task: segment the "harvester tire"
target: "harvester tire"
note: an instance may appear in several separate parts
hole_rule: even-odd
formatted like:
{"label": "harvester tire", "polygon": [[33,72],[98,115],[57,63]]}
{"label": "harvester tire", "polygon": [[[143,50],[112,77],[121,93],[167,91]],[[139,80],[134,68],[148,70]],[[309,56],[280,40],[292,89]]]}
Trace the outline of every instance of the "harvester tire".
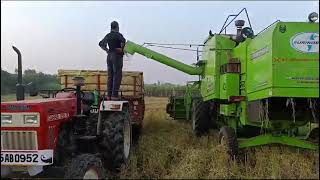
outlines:
{"label": "harvester tire", "polygon": [[127,163],[130,153],[132,141],[132,130],[129,112],[125,111],[120,112],[113,112],[108,114],[106,118],[103,118],[103,129],[102,134],[103,138],[101,144],[105,147],[107,147],[107,151],[103,151],[105,165],[110,167],[114,170],[119,171],[122,165]]}
{"label": "harvester tire", "polygon": [[64,179],[105,179],[105,170],[102,163],[100,158],[92,154],[82,154],[78,156],[74,158],[73,158],[70,164],[67,168]]}
{"label": "harvester tire", "polygon": [[195,99],[193,100],[192,111],[192,126],[194,133],[195,131],[196,136],[201,136],[207,134],[209,131],[210,126],[209,109],[209,104],[206,102],[205,102],[200,99]]}
{"label": "harvester tire", "polygon": [[219,143],[226,148],[227,153],[231,156],[229,157],[236,158],[238,155],[238,143],[236,134],[234,129],[230,127],[226,126],[224,126],[220,129],[219,134]]}

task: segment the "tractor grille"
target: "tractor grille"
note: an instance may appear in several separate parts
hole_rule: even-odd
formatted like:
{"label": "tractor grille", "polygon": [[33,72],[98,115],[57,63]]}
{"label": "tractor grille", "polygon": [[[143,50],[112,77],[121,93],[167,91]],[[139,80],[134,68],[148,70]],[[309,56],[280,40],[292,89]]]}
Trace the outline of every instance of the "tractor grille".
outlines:
{"label": "tractor grille", "polygon": [[1,131],[1,150],[36,150],[37,148],[37,135],[36,131]]}

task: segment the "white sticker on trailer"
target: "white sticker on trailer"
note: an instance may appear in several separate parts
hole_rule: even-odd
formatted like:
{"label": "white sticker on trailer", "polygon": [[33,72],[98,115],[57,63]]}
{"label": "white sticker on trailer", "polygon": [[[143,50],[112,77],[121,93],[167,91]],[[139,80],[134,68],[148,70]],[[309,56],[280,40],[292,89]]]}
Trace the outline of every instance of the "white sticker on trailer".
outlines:
{"label": "white sticker on trailer", "polygon": [[8,150],[4,151],[1,151],[1,165],[19,165],[23,166],[28,165],[49,165],[53,164],[53,150],[36,150],[32,151],[14,150]]}
{"label": "white sticker on trailer", "polygon": [[298,51],[304,53],[319,53],[319,33],[311,32],[302,32],[304,33],[299,33],[294,36],[290,39],[290,43],[291,47],[292,47]]}

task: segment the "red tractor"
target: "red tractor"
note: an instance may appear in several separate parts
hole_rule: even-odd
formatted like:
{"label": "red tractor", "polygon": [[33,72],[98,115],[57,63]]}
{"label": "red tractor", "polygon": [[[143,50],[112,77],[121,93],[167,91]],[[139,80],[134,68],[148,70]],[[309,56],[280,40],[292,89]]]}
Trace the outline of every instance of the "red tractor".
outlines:
{"label": "red tractor", "polygon": [[[18,55],[18,70],[17,101],[7,102],[1,102],[1,177],[9,176],[17,171],[28,171],[29,175],[33,176],[50,169],[52,167],[61,167],[66,169],[64,175],[65,178],[79,179],[86,178],[92,179],[99,178],[105,178],[105,166],[113,170],[118,170],[129,158],[131,146],[131,116],[129,111],[130,107],[129,102],[125,100],[115,101],[106,101],[103,96],[99,103],[97,113],[92,113],[92,109],[90,108],[94,101],[94,93],[81,91],[81,88],[84,84],[84,77],[76,77],[73,79],[75,88],[68,87],[61,90],[56,93],[54,98],[48,98],[32,100],[24,100],[24,85],[22,85],[21,60],[21,55],[18,49],[14,48]],[[35,92],[31,92],[30,95],[35,95]]]}

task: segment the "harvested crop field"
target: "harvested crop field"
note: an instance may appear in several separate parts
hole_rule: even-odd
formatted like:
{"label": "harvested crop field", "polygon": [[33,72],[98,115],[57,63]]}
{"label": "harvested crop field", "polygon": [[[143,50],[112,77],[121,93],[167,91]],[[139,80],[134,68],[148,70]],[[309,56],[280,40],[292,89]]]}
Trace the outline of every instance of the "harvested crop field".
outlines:
{"label": "harvested crop field", "polygon": [[[127,166],[123,168],[120,174],[112,177],[127,179],[159,178],[178,179],[184,178],[219,179],[224,178],[228,179],[232,178],[253,179],[319,179],[319,153],[317,152],[290,147],[273,145],[254,148],[246,150],[246,161],[239,164],[234,161],[230,161],[223,148],[218,144],[217,137],[217,131],[211,131],[209,136],[198,138],[193,134],[190,124],[173,120],[166,114],[165,109],[168,99],[164,98],[146,97],[146,109],[144,123],[144,131],[137,144],[133,147],[131,157]],[[63,177],[63,172],[53,171],[40,178]],[[1,101],[13,100],[15,96],[2,96]],[[25,175],[18,178],[29,177]]]}
{"label": "harvested crop field", "polygon": [[319,153],[312,151],[277,145],[253,148],[246,150],[246,161],[238,164],[234,161],[230,161],[227,156],[222,147],[218,145],[217,136],[217,131],[212,131],[209,136],[198,138],[194,135],[190,124],[172,120],[165,112],[167,98],[146,98],[146,110],[144,122],[144,131],[138,143],[134,148],[128,165],[121,170],[120,178],[207,178],[211,179],[218,178],[271,178],[275,179],[282,178],[286,179],[288,178],[319,179]]}

